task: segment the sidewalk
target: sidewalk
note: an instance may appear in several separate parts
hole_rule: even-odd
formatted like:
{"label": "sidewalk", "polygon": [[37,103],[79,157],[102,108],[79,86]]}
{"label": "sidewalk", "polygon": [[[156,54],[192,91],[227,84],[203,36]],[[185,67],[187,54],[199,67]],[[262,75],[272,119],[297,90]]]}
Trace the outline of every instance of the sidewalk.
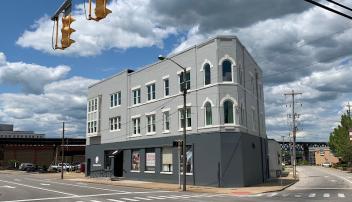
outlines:
{"label": "sidewalk", "polygon": [[[209,193],[219,194],[242,195],[250,195],[263,193],[270,192],[274,192],[283,190],[297,181],[292,178],[291,172],[287,177],[283,177],[278,179],[273,179],[268,182],[254,186],[249,187],[229,188],[222,188],[214,187],[200,186],[188,185],[187,190],[192,192]],[[116,181],[111,181],[110,178],[93,178],[85,177],[83,173],[65,172],[64,175],[64,180],[77,182],[101,184],[119,186],[140,188],[149,189],[153,189],[173,191],[180,191],[179,185],[177,184],[164,183],[144,181],[130,180],[124,179]],[[40,178],[49,179],[60,179],[61,173],[43,173],[39,174]],[[11,171],[5,173],[12,174],[19,171]]]}

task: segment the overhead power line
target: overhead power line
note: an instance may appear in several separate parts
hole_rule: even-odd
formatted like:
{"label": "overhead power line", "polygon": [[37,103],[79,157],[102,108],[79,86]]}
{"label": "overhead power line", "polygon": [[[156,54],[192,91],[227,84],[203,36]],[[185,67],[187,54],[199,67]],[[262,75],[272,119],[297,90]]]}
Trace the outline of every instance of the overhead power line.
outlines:
{"label": "overhead power line", "polygon": [[[310,3],[314,5],[322,8],[329,11],[344,17],[349,19],[352,20],[352,16],[348,15],[337,10],[331,8],[315,1],[311,0],[305,0],[305,1]],[[327,0],[327,1],[339,6],[346,9],[351,10],[352,10],[352,9],[348,7],[336,2],[331,0]]]}

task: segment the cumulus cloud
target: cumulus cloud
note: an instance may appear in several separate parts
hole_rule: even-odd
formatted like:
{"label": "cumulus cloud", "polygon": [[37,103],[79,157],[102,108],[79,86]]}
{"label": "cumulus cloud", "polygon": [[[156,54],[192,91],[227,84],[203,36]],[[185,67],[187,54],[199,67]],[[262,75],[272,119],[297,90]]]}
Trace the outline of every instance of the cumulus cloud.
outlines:
{"label": "cumulus cloud", "polygon": [[86,97],[88,86],[98,81],[96,80],[75,76],[67,79],[66,77],[71,68],[62,65],[54,68],[33,64],[29,64],[22,62],[12,62],[6,61],[5,54],[0,52],[0,79],[0,83],[4,83],[22,86],[22,91],[15,93],[0,93],[0,122],[9,123],[13,123],[18,130],[33,130],[39,133],[44,133],[50,136],[60,135],[61,121],[65,121],[68,123],[71,135],[77,135],[84,136],[85,132],[86,104]]}
{"label": "cumulus cloud", "polygon": [[16,43],[22,47],[33,48],[37,50],[51,54],[85,56],[89,56],[101,54],[104,50],[117,49],[137,48],[154,46],[163,47],[163,39],[167,38],[170,34],[176,33],[176,29],[170,26],[162,26],[158,23],[157,16],[153,15],[148,6],[150,0],[137,0],[133,1],[125,0],[113,0],[108,4],[108,8],[113,11],[108,17],[98,22],[92,21],[87,21],[85,17],[84,8],[83,4],[77,5],[73,11],[73,16],[76,20],[71,26],[77,31],[72,34],[72,38],[76,41],[72,46],[64,51],[53,51],[51,46],[52,34],[52,29],[53,23],[47,15],[35,22],[31,29],[26,30],[18,39]]}
{"label": "cumulus cloud", "polygon": [[5,53],[0,52],[0,84],[18,85],[22,88],[24,92],[29,93],[35,93],[37,94],[42,92],[44,85],[57,80],[64,78],[70,70],[70,67],[62,65],[55,67],[47,67],[35,64],[30,64],[22,62],[10,62],[6,61]]}

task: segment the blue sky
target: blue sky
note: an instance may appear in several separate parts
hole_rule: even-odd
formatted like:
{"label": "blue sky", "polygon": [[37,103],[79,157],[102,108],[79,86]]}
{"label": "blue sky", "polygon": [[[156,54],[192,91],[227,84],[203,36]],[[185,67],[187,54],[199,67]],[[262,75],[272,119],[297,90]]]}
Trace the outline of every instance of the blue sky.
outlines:
{"label": "blue sky", "polygon": [[[308,140],[327,140],[332,128],[337,125],[340,115],[345,112],[345,104],[351,100],[352,80],[348,77],[352,69],[351,65],[352,25],[351,21],[311,5],[303,1],[281,0],[163,0],[110,0],[108,6],[112,13],[98,23],[84,19],[83,0],[74,0],[73,16],[77,20],[71,25],[77,30],[71,37],[77,42],[64,51],[51,51],[51,36],[52,22],[49,18],[61,4],[62,0],[15,0],[1,2],[0,24],[3,31],[0,38],[0,122],[13,123],[18,130],[32,130],[52,136],[60,135],[61,120],[69,122],[68,133],[75,136],[85,136],[85,110],[87,86],[127,68],[137,69],[154,62],[159,54],[165,55],[182,50],[216,35],[236,35],[247,48],[264,72],[264,84],[267,133],[269,137],[280,139],[282,135],[287,135],[288,131],[284,93],[293,89],[303,92],[301,99],[303,105],[299,137]],[[341,3],[351,6],[351,1],[341,0]],[[334,6],[322,0],[328,6]]]}

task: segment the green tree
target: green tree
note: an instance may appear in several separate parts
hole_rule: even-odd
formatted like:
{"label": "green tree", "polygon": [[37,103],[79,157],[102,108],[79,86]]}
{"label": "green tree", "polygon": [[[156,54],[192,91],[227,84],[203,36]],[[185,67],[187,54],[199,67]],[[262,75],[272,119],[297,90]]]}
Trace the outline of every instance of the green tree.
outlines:
{"label": "green tree", "polygon": [[352,160],[352,143],[350,142],[349,135],[349,129],[352,128],[352,120],[348,115],[344,114],[341,117],[341,121],[340,123],[333,131],[330,135],[329,140],[329,145],[332,151],[345,162],[349,163],[351,166]]}

